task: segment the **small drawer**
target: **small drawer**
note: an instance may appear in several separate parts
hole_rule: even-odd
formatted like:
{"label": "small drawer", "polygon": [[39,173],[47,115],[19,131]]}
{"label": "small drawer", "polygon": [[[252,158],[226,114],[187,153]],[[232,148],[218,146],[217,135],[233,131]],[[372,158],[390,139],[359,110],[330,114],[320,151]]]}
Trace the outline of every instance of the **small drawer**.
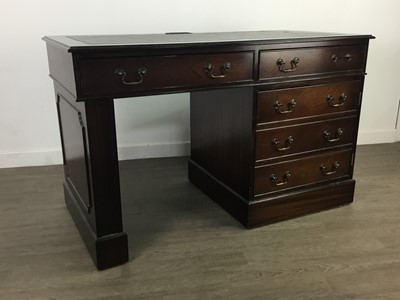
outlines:
{"label": "small drawer", "polygon": [[254,181],[254,193],[255,197],[270,193],[297,187],[340,179],[347,179],[351,177],[352,171],[352,158],[353,150],[350,149],[341,151],[331,152],[326,154],[313,156],[301,159],[288,161],[280,163],[258,167],[255,168]]}
{"label": "small drawer", "polygon": [[260,51],[259,76],[260,80],[274,79],[282,77],[295,76],[348,71],[365,71],[367,48],[365,45],[353,45],[351,46],[321,47],[313,48],[301,48],[265,51]]}
{"label": "small drawer", "polygon": [[260,130],[256,132],[256,140],[255,155],[257,161],[298,153],[349,144],[352,144],[355,139],[355,133],[357,121],[356,116],[337,119],[308,123],[270,129]]}
{"label": "small drawer", "polygon": [[87,96],[128,95],[137,91],[160,89],[168,89],[179,90],[179,86],[185,89],[192,88],[199,86],[207,86],[218,85],[226,83],[234,83],[253,80],[253,62],[254,56],[253,52],[239,52],[235,53],[182,55],[143,57],[128,57],[93,59],[82,59],[79,65],[81,76],[81,86],[82,96]]}
{"label": "small drawer", "polygon": [[267,91],[261,91],[258,93],[257,116],[257,124],[261,124],[280,121],[311,117],[319,115],[356,110],[360,102],[363,84],[361,80],[349,81],[305,87],[283,89]]}

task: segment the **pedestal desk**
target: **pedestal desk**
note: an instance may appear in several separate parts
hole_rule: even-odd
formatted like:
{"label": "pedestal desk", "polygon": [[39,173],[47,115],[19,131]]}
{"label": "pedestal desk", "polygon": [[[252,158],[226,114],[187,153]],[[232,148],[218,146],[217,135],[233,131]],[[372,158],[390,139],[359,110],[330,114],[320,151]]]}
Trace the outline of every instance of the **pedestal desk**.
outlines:
{"label": "pedestal desk", "polygon": [[65,169],[64,191],[66,204],[83,239],[98,269],[105,269],[128,261],[128,241],[122,223],[117,147],[113,99],[147,95],[183,92],[190,92],[191,155],[189,161],[188,176],[190,181],[213,199],[247,228],[255,227],[347,204],[353,201],[355,182],[352,177],[368,46],[371,35],[358,35],[286,31],[259,31],[254,32],[200,33],[180,33],[145,35],[69,36],[46,37],[50,75],[54,82]]}

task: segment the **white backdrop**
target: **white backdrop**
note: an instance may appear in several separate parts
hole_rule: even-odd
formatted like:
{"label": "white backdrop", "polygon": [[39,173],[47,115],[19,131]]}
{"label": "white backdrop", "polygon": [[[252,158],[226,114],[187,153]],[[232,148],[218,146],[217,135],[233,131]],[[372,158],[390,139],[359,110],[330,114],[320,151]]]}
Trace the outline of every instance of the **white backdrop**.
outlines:
{"label": "white backdrop", "polygon": [[[37,165],[61,163],[61,151],[52,83],[49,77],[45,46],[40,37],[49,35],[156,33],[180,31],[200,32],[211,31],[231,31],[283,29],[373,34],[378,38],[371,41],[358,143],[381,143],[392,142],[400,138],[400,134],[395,129],[398,102],[400,97],[400,84],[398,72],[400,68],[400,22],[398,16],[400,5],[398,0],[369,1],[363,0],[337,0],[333,2],[320,0],[281,0],[277,1],[261,0],[234,1],[222,0],[183,1],[177,0],[161,1],[149,0],[145,1],[67,0],[38,0],[34,1],[2,0],[0,14],[1,45],[0,50],[0,167]],[[189,132],[188,94],[173,95],[132,99],[131,101],[116,100],[117,130],[120,159],[188,154]]]}

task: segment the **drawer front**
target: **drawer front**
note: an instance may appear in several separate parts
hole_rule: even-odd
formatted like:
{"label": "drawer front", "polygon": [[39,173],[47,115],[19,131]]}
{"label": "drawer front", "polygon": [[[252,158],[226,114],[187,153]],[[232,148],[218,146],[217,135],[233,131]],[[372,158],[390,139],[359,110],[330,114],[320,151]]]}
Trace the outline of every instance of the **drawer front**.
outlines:
{"label": "drawer front", "polygon": [[294,119],[347,111],[356,110],[360,102],[363,84],[362,80],[351,81],[305,87],[284,89],[268,91],[261,91],[258,93],[257,114],[257,123],[260,124]]}
{"label": "drawer front", "polygon": [[253,80],[253,52],[239,52],[233,53],[190,55],[163,56],[145,57],[137,57],[105,58],[81,60],[79,64],[82,79],[81,81],[82,95],[84,96],[129,94],[131,92],[154,89],[179,89],[179,87],[189,88],[200,86],[209,86],[224,83],[247,81]]}
{"label": "drawer front", "polygon": [[259,80],[292,76],[307,75],[355,70],[364,71],[366,62],[367,47],[364,45],[354,45],[350,46],[323,47],[311,48],[298,48],[287,50],[260,51]]}
{"label": "drawer front", "polygon": [[312,184],[345,178],[350,178],[352,173],[352,155],[353,151],[350,148],[349,150],[330,152],[326,154],[270,165],[255,168],[254,181],[254,196],[260,196],[269,193]]}
{"label": "drawer front", "polygon": [[354,140],[355,131],[357,122],[356,116],[337,119],[289,126],[271,129],[261,130],[256,132],[256,161],[297,153],[344,145],[351,144]]}

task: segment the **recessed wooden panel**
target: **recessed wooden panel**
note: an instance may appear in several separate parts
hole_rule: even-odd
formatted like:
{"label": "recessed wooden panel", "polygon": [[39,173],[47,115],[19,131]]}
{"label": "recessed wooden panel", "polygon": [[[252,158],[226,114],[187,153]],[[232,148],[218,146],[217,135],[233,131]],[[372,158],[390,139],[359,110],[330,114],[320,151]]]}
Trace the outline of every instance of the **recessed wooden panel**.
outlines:
{"label": "recessed wooden panel", "polygon": [[79,202],[80,206],[84,211],[89,212],[92,205],[89,184],[89,172],[85,157],[87,157],[87,152],[86,145],[87,145],[85,129],[82,122],[81,113],[60,96],[58,96],[58,107],[60,114],[60,121],[62,138],[65,169],[66,177],[66,182],[70,187],[76,198],[80,200]]}

